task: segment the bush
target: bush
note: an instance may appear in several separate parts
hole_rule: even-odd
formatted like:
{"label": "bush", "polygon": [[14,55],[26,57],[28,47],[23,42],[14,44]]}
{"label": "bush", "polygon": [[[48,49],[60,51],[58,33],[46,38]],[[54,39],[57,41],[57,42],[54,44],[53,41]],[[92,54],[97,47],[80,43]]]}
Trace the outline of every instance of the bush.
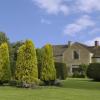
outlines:
{"label": "bush", "polygon": [[85,78],[85,74],[84,73],[80,74],[82,73],[79,73],[79,71],[76,71],[74,72],[72,77],[75,78]]}
{"label": "bush", "polygon": [[67,78],[68,74],[68,72],[67,67],[65,63],[57,62],[55,62],[56,74],[57,78],[60,79],[65,80]]}
{"label": "bush", "polygon": [[86,73],[87,71],[88,65],[82,64],[80,65],[79,66],[79,67],[77,71],[73,72],[73,76],[71,77],[76,78],[85,78],[86,77]]}
{"label": "bush", "polygon": [[91,64],[90,64],[87,70],[87,76],[90,78],[94,79],[96,81],[100,81],[100,63],[93,63]]}
{"label": "bush", "polygon": [[62,87],[62,83],[61,80],[57,79],[56,81],[55,79],[54,85],[60,87]]}
{"label": "bush", "polygon": [[17,84],[18,83],[14,80],[10,80],[12,81],[9,81],[9,85],[12,86],[16,86]]}

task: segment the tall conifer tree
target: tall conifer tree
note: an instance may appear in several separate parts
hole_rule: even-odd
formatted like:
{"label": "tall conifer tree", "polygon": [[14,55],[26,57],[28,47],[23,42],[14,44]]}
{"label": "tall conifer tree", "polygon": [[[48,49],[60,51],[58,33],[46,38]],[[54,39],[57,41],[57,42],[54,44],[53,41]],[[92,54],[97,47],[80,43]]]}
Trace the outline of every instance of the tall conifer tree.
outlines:
{"label": "tall conifer tree", "polygon": [[16,68],[16,77],[18,81],[28,83],[29,84],[34,83],[38,81],[38,75],[37,62],[36,53],[34,45],[31,40],[27,40],[24,45],[23,45],[19,48],[17,57]]}
{"label": "tall conifer tree", "polygon": [[42,80],[48,84],[48,85],[52,84],[50,83],[56,79],[56,70],[54,64],[53,53],[52,46],[49,44],[45,45],[45,47],[43,49],[43,53],[42,62],[42,66],[41,79]]}
{"label": "tall conifer tree", "polygon": [[9,52],[7,43],[2,43],[0,47],[0,80],[3,82],[9,81],[11,77],[10,63],[9,56]]}

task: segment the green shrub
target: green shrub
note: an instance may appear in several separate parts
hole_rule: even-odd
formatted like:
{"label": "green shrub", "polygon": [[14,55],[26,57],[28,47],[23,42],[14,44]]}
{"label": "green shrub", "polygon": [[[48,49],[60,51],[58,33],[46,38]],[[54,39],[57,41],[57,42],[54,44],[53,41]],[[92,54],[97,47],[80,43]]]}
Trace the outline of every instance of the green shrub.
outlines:
{"label": "green shrub", "polygon": [[91,63],[88,68],[87,71],[87,76],[90,78],[94,79],[96,81],[100,81],[100,63]]}
{"label": "green shrub", "polygon": [[76,78],[85,78],[86,77],[86,73],[87,71],[88,65],[82,64],[80,65],[79,66],[79,67],[77,71],[73,72],[73,76],[71,77]]}
{"label": "green shrub", "polygon": [[54,85],[58,87],[62,87],[63,85],[61,81],[62,80],[57,79],[57,81],[56,79]]}
{"label": "green shrub", "polygon": [[9,80],[9,85],[12,86],[16,86],[17,84],[16,80],[11,80],[10,82]]}
{"label": "green shrub", "polygon": [[72,76],[74,78],[85,78],[85,74],[83,72],[82,74],[78,72],[80,71],[75,71]]}
{"label": "green shrub", "polygon": [[60,79],[65,80],[67,78],[68,74],[68,72],[67,67],[65,63],[57,62],[55,62],[56,74],[57,78]]}

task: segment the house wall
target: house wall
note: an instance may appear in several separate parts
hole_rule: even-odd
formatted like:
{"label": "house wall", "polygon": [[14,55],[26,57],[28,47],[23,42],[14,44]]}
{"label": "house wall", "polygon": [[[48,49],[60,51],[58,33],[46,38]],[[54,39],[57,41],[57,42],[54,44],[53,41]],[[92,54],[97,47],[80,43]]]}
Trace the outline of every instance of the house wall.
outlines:
{"label": "house wall", "polygon": [[94,63],[100,63],[100,58],[93,58],[92,61]]}
{"label": "house wall", "polygon": [[63,56],[54,56],[54,61],[57,62],[63,62]]}
{"label": "house wall", "polygon": [[[87,64],[91,63],[91,56],[92,56],[90,52],[85,48],[81,46],[78,44],[74,44],[67,49],[66,50],[63,54],[63,62],[66,63],[69,68],[69,73],[72,73],[72,69],[75,68],[80,67],[77,65],[83,64]],[[79,53],[79,57],[80,55],[79,59],[73,59],[73,51],[78,51]]]}

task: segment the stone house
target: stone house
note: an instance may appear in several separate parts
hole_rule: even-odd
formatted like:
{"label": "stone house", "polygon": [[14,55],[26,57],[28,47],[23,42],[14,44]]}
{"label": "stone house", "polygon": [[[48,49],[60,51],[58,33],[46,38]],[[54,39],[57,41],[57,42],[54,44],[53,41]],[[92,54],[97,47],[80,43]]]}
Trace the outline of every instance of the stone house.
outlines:
{"label": "stone house", "polygon": [[54,58],[55,62],[61,62],[66,63],[67,66],[69,71],[67,71],[71,74],[78,69],[79,65],[81,64],[85,64],[87,65],[94,62],[100,62],[100,50],[99,41],[95,41],[94,46],[88,46],[84,44],[76,42],[74,43],[73,44],[70,40],[67,45],[53,45],[53,50]]}

